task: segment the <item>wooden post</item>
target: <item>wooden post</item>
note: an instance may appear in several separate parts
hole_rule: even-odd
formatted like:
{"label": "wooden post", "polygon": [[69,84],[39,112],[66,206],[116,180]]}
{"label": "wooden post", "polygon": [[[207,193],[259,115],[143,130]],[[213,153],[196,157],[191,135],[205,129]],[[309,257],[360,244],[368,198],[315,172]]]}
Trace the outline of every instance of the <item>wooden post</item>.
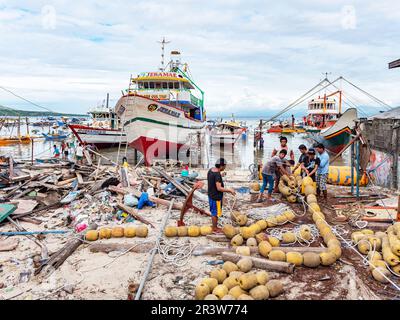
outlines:
{"label": "wooden post", "polygon": [[400,194],[398,197],[398,202],[397,215],[397,219],[395,220],[400,221]]}
{"label": "wooden post", "polygon": [[34,151],[34,140],[35,139],[31,138],[31,165],[33,165]]}

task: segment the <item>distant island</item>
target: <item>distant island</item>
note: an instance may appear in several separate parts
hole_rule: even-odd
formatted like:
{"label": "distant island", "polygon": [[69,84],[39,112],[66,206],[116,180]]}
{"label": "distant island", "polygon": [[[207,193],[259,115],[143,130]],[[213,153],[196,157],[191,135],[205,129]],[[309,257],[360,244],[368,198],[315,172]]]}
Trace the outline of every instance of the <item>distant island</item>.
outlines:
{"label": "distant island", "polygon": [[0,116],[11,116],[32,117],[49,117],[47,116],[59,117],[63,116],[68,117],[89,117],[89,115],[85,114],[79,114],[59,113],[47,111],[34,111],[20,110],[8,108],[0,106]]}

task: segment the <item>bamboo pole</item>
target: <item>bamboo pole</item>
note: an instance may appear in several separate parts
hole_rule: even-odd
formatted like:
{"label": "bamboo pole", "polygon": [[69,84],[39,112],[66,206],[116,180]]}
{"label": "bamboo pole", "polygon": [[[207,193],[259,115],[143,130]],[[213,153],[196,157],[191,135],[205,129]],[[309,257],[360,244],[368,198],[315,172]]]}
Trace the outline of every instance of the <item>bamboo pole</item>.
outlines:
{"label": "bamboo pole", "polygon": [[[139,300],[146,281],[149,273],[151,269],[155,254],[156,254],[157,250],[158,252],[157,247],[153,247],[155,248],[153,249],[146,269],[141,280],[138,290],[135,297],[135,300]],[[159,231],[159,234],[157,238],[157,242],[159,241],[162,236],[164,232],[165,227],[169,218],[170,213],[172,209],[174,201],[174,199],[173,199],[169,208],[164,218],[164,220],[161,227]]]}

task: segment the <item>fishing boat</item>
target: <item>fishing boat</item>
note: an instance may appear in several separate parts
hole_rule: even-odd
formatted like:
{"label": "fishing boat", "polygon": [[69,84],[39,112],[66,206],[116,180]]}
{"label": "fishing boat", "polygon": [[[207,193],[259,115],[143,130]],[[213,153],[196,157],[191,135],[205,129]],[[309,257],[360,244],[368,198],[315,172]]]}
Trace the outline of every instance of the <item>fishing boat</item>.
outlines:
{"label": "fishing boat", "polygon": [[[336,92],[313,99],[308,103],[307,117],[304,120],[308,132],[313,132],[333,126],[337,121],[341,114],[342,110],[342,91],[336,91]],[[336,100],[333,96],[339,94],[339,104],[338,109]]]}
{"label": "fishing boat", "polygon": [[107,102],[105,106],[103,105],[93,108],[88,112],[91,116],[92,122],[90,125],[78,124],[69,124],[68,126],[76,138],[83,144],[94,144],[98,148],[108,148],[120,145],[125,145],[127,141],[126,138],[126,133],[121,130],[121,122],[113,109],[108,107],[109,95],[107,95]]}
{"label": "fishing boat", "polygon": [[68,134],[62,131],[57,131],[59,132],[51,133],[42,133],[43,137],[47,140],[63,140],[67,138],[68,136]]}
{"label": "fishing boat", "polygon": [[[28,132],[24,135],[21,134],[21,121],[20,117],[19,117],[14,119],[8,118],[4,118],[0,120],[0,129],[1,131],[3,127],[6,127],[9,132],[8,131],[8,136],[4,136],[0,137],[0,146],[16,144],[27,144],[31,143],[32,139],[29,133],[29,123],[27,118],[26,117],[26,122],[23,123],[26,124],[26,132]],[[13,127],[16,127],[17,133],[13,135]],[[9,126],[6,124],[10,124]]]}
{"label": "fishing boat", "polygon": [[246,130],[245,128],[241,126],[238,122],[232,121],[224,122],[216,125],[210,133],[210,140],[213,145],[233,145]]}
{"label": "fishing boat", "polygon": [[295,126],[294,128],[292,127],[288,127],[282,128],[281,133],[284,134],[302,133],[304,133],[306,132],[306,129],[300,126]]}
{"label": "fishing boat", "polygon": [[[154,158],[165,158],[180,159],[186,157],[191,138],[202,132],[205,126],[204,93],[188,74],[188,64],[181,64],[180,52],[172,51],[170,61],[165,68],[163,59],[159,72],[144,72],[131,79],[129,87],[118,101],[115,107],[115,111],[123,124],[123,129],[126,133],[129,146],[138,150],[143,154],[146,165],[150,165]],[[165,43],[163,39],[163,49]]]}
{"label": "fishing boat", "polygon": [[311,134],[309,137],[316,142],[324,144],[325,148],[329,151],[334,154],[340,153],[349,142],[351,138],[353,128],[358,117],[357,114],[357,109],[351,108],[345,111],[340,117],[331,127],[321,130],[321,132],[317,134]]}
{"label": "fishing boat", "polygon": [[0,137],[0,146],[15,144],[27,144],[31,143],[31,139],[32,140],[30,136],[11,136],[9,137]]}

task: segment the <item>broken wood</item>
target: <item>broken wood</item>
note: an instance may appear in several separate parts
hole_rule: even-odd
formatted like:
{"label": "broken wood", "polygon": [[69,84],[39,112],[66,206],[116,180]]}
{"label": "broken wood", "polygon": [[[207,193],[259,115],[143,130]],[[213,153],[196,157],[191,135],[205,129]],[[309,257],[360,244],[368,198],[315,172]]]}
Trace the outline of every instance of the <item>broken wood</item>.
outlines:
{"label": "broken wood", "polygon": [[64,261],[82,244],[82,241],[84,237],[84,235],[80,235],[78,238],[74,238],[66,243],[67,244],[58,251],[51,256],[49,260],[36,269],[34,274],[36,275],[38,274],[43,270],[45,274],[49,274],[60,266],[61,266]]}
{"label": "broken wood", "polygon": [[83,184],[84,182],[83,178],[81,174],[82,173],[76,172],[76,176],[78,180],[78,184]]}
{"label": "broken wood", "polygon": [[216,242],[230,242],[230,238],[229,240],[225,235],[221,234],[210,234],[212,235],[207,235],[206,238]]}
{"label": "broken wood", "polygon": [[0,251],[10,251],[15,250],[19,243],[19,239],[8,239],[6,240],[1,240],[0,243]]}
{"label": "broken wood", "polygon": [[[193,253],[195,255],[219,255],[225,252],[236,252],[236,247],[223,247],[203,246],[197,246]],[[323,247],[274,247],[273,250],[280,250],[284,252],[298,252],[303,253],[308,252],[321,253],[327,250]],[[252,254],[258,254],[259,252],[258,247],[249,247]]]}
{"label": "broken wood", "polygon": [[141,253],[145,253],[149,252],[152,248],[154,248],[155,243],[150,243],[138,244],[137,246],[133,246],[136,244],[119,243],[94,243],[89,247],[91,252],[97,253],[100,252],[105,253],[109,253],[115,251],[125,251],[129,250],[129,252]]}
{"label": "broken wood", "polygon": [[63,186],[71,183],[75,180],[76,180],[75,176],[74,178],[72,178],[58,182],[56,185],[57,186]]}
{"label": "broken wood", "polygon": [[252,261],[255,268],[263,269],[264,270],[282,272],[290,274],[294,272],[294,269],[295,265],[290,263],[278,261],[273,261],[263,258],[259,258],[240,255],[228,252],[223,252],[222,255],[222,260],[226,261],[230,261],[234,263],[237,263],[240,259],[245,258],[250,258]]}
{"label": "broken wood", "polygon": [[134,209],[123,204],[119,202],[120,203],[117,203],[118,208],[119,208],[132,216],[137,220],[138,220],[146,224],[152,226],[150,227],[155,228],[153,224],[147,220],[141,217],[136,213]]}

